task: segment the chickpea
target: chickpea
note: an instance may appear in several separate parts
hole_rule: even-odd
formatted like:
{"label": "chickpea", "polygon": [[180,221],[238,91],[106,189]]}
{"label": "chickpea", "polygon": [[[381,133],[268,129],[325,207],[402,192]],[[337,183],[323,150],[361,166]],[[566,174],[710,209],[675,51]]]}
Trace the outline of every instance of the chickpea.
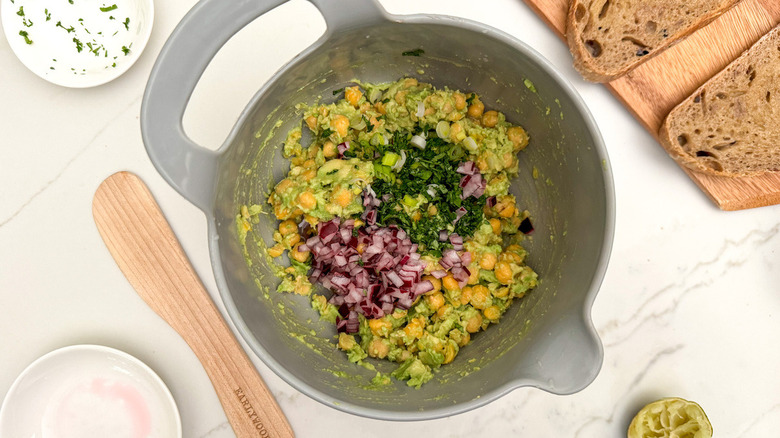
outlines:
{"label": "chickpea", "polygon": [[299,243],[294,246],[290,252],[290,256],[295,260],[302,263],[306,262],[309,259],[310,253],[309,251],[301,251],[300,249],[301,243]]}
{"label": "chickpea", "polygon": [[300,242],[301,238],[299,234],[295,233],[294,234],[290,234],[284,238],[284,243],[289,247],[291,247]]}
{"label": "chickpea", "polygon": [[522,149],[527,145],[528,139],[527,135],[522,128],[517,126],[514,126],[507,129],[506,133],[507,137],[513,144],[513,149],[515,153]]}
{"label": "chickpea", "polygon": [[472,287],[470,287],[466,286],[462,291],[460,297],[460,302],[463,306],[464,305],[468,304],[471,299],[473,292],[473,291]]}
{"label": "chickpea", "polygon": [[442,286],[441,282],[442,281],[432,276],[425,276],[421,278],[424,281],[429,281],[432,283],[433,287],[433,291],[440,291]]}
{"label": "chickpea", "polygon": [[[303,168],[305,169],[309,169],[315,167],[316,165],[315,161],[312,159],[307,159],[302,165]],[[316,150],[318,149],[314,148],[316,149],[309,149],[315,151],[315,156],[316,154]]]}
{"label": "chickpea", "polygon": [[442,280],[442,284],[444,288],[445,289],[449,291],[453,291],[461,289],[460,288],[458,283],[451,274],[447,274]]}
{"label": "chickpea", "polygon": [[466,101],[464,95],[460,93],[454,93],[453,96],[456,110],[463,110],[466,106]]}
{"label": "chickpea", "polygon": [[368,354],[372,357],[383,359],[388,355],[389,351],[389,346],[386,341],[381,338],[374,338],[369,345],[368,350]]}
{"label": "chickpea", "polygon": [[446,303],[443,294],[439,291],[438,291],[425,296],[426,305],[427,304],[431,310],[435,311],[442,307]]}
{"label": "chickpea", "polygon": [[414,78],[407,78],[404,80],[403,87],[406,89],[413,87],[417,85],[418,85],[418,80]]}
{"label": "chickpea", "polygon": [[457,344],[455,344],[453,340],[447,343],[444,349],[444,361],[441,363],[446,364],[451,363],[454,359],[458,352]]}
{"label": "chickpea", "polygon": [[470,300],[471,305],[478,309],[484,309],[487,305],[490,293],[488,289],[484,286],[480,285],[477,285],[472,288],[472,296]]}
{"label": "chickpea", "polygon": [[327,140],[323,145],[323,154],[325,158],[332,158],[336,156],[338,152],[336,145],[331,141]]}
{"label": "chickpea", "polygon": [[476,97],[472,102],[472,103],[468,108],[467,112],[469,116],[473,118],[477,118],[481,117],[484,111],[484,104]]}
{"label": "chickpea", "polygon": [[483,314],[485,318],[491,321],[496,321],[500,318],[501,314],[501,312],[497,305],[491,305],[483,310]]}
{"label": "chickpea", "polygon": [[356,343],[354,336],[343,332],[339,334],[338,343],[338,347],[343,350],[348,350],[354,347]]}
{"label": "chickpea", "polygon": [[[467,332],[463,332],[458,330],[454,330],[450,332],[452,339],[456,342],[459,347],[462,347],[466,345],[470,342],[470,334]],[[458,335],[456,340],[454,336],[452,336],[454,332],[455,332],[459,333],[459,337]]]}
{"label": "chickpea", "polygon": [[368,323],[372,333],[376,336],[382,336],[386,337],[390,332],[392,328],[392,324],[387,320],[383,318],[377,319],[369,319]]}
{"label": "chickpea", "polygon": [[475,313],[466,323],[466,327],[467,332],[471,333],[475,333],[480,330],[483,320],[483,319],[480,313]]}
{"label": "chickpea", "polygon": [[394,100],[400,105],[404,105],[406,101],[406,96],[407,92],[405,91],[399,91],[394,95]]}
{"label": "chickpea", "polygon": [[276,193],[280,194],[287,190],[288,189],[293,185],[293,183],[289,178],[285,178],[278,183],[274,190]]}
{"label": "chickpea", "polygon": [[516,209],[514,205],[508,204],[510,205],[505,205],[503,209],[499,212],[499,216],[504,218],[508,218],[514,215],[516,211]]}
{"label": "chickpea", "polygon": [[427,212],[429,216],[436,216],[438,212],[438,208],[433,204],[430,204],[427,209]]}
{"label": "chickpea", "polygon": [[479,275],[480,269],[474,264],[469,267],[470,273],[469,280],[468,278],[467,284],[472,285],[476,285],[479,281]]}
{"label": "chickpea", "polygon": [[275,258],[281,256],[284,250],[284,248],[281,244],[277,244],[272,247],[268,249],[268,254],[273,258]]}
{"label": "chickpea", "polygon": [[513,279],[513,275],[512,270],[510,264],[504,261],[501,261],[496,264],[495,271],[496,279],[503,284],[508,285],[512,283]]}
{"label": "chickpea", "polygon": [[304,172],[300,175],[300,178],[304,181],[309,181],[315,177],[317,172],[313,169],[309,169]]}
{"label": "chickpea", "polygon": [[492,110],[484,113],[481,120],[482,125],[489,128],[495,127],[498,122],[498,113]]}
{"label": "chickpea", "polygon": [[493,296],[497,298],[503,298],[509,295],[509,287],[501,287],[503,288],[499,288],[493,292]]}
{"label": "chickpea", "polygon": [[346,116],[342,115],[335,115],[331,121],[331,125],[335,131],[336,131],[340,138],[343,138],[347,136],[350,122]]}
{"label": "chickpea", "polygon": [[501,234],[502,230],[501,222],[498,218],[493,218],[489,220],[489,222],[492,228],[494,234],[499,235]]}
{"label": "chickpea", "polygon": [[279,225],[279,231],[284,237],[297,231],[298,228],[296,223],[292,220],[288,220],[282,221]]}
{"label": "chickpea", "polygon": [[312,116],[307,117],[305,121],[310,130],[315,131],[316,131],[317,127],[317,117],[312,115]]}
{"label": "chickpea", "polygon": [[466,134],[461,123],[460,122],[456,122],[451,124],[450,129],[450,138],[453,143],[458,143],[466,138]]}
{"label": "chickpea", "polygon": [[343,208],[345,208],[351,203],[353,199],[353,195],[348,190],[344,189],[340,189],[334,194],[334,199],[337,204]]}
{"label": "chickpea", "polygon": [[352,106],[357,107],[360,99],[363,95],[359,88],[356,86],[351,87],[347,87],[345,90],[345,98]]}
{"label": "chickpea", "polygon": [[298,199],[298,203],[302,209],[310,211],[315,208],[317,204],[317,200],[311,191],[304,191],[299,195]]}
{"label": "chickpea", "polygon": [[452,310],[452,306],[449,304],[444,304],[436,310],[436,316],[441,319],[445,318]]}
{"label": "chickpea", "polygon": [[407,325],[403,330],[406,336],[412,338],[418,338],[422,337],[423,333],[423,323],[421,319],[415,318],[407,324]]}
{"label": "chickpea", "polygon": [[410,217],[413,221],[417,222],[417,221],[421,220],[422,216],[422,214],[419,210],[415,210]]}
{"label": "chickpea", "polygon": [[487,270],[493,270],[497,261],[496,255],[492,253],[484,253],[481,258],[479,262],[480,268]]}

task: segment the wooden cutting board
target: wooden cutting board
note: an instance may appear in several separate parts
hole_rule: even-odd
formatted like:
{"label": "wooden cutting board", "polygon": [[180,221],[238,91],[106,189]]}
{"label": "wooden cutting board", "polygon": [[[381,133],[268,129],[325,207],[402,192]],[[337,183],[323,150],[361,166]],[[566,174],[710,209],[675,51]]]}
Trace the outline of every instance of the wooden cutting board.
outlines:
{"label": "wooden cutting board", "polygon": [[[707,80],[727,65],[780,22],[780,0],[744,0],[728,12],[679,43],[643,64],[627,75],[611,82],[606,85],[656,139],[663,120],[670,110],[692,93]],[[729,178],[709,176],[683,168],[690,178],[723,210],[738,210],[758,207],[780,203],[780,174],[771,174],[758,177],[742,178]],[[524,0],[565,41],[565,20],[570,0]]]}

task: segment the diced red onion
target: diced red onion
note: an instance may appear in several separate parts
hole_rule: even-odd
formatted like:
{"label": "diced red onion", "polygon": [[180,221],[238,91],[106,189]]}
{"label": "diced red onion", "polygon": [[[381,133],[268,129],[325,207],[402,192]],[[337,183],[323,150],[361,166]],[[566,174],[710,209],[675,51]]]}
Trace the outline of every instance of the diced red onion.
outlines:
{"label": "diced red onion", "polygon": [[348,150],[350,146],[349,141],[347,141],[339,144],[337,147],[340,158],[343,158],[344,153]]}
{"label": "diced red onion", "polygon": [[452,233],[449,237],[450,242],[453,246],[453,247],[456,251],[460,251],[463,250],[463,238],[456,233]]}
{"label": "diced red onion", "polygon": [[[339,307],[340,318],[337,323],[337,330],[353,334],[359,330],[359,314],[369,319],[378,318],[392,312],[395,308],[408,309],[420,295],[433,289],[432,283],[420,280],[427,265],[416,251],[418,247],[410,241],[406,232],[394,226],[382,227],[371,225],[355,230],[354,220],[341,221],[337,218],[317,225],[317,234],[305,242],[313,257],[312,268],[309,274],[310,280],[319,283],[334,292],[328,302]],[[358,246],[363,250],[362,254],[357,251]],[[375,216],[377,210],[370,209]]]}

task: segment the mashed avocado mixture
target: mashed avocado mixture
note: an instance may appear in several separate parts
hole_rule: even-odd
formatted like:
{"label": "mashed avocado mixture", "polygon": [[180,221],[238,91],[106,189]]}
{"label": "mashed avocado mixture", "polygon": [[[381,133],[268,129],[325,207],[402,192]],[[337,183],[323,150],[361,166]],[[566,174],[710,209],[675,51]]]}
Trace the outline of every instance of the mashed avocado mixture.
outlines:
{"label": "mashed avocado mixture", "polygon": [[[282,280],[278,291],[310,295],[312,306],[325,319],[339,326],[338,346],[351,362],[362,363],[368,357],[398,362],[399,366],[390,375],[416,388],[432,378],[435,369],[456,359],[457,353],[471,341],[473,335],[498,322],[510,304],[536,286],[537,274],[524,263],[526,253],[520,244],[525,233],[530,232],[529,212],[518,210],[514,196],[508,193],[510,180],[518,173],[517,153],[529,143],[524,129],[511,124],[498,111],[487,111],[477,94],[444,89],[440,90],[409,77],[392,83],[376,84],[361,83],[344,89],[344,98],[330,104],[301,106],[304,125],[289,132],[282,151],[291,164],[289,174],[274,187],[267,199],[280,222],[274,237],[275,245],[267,251],[272,258],[288,254],[291,266],[278,269]],[[355,317],[351,331],[344,300],[313,292],[312,279],[323,279],[323,263],[311,246],[325,238],[328,227],[337,229],[345,242],[352,241],[355,272],[361,271],[371,250],[357,240],[372,242],[365,234],[387,229],[414,244],[407,256],[424,264],[415,280],[403,283],[414,299],[407,302],[395,288],[393,305],[388,301],[363,304],[362,310],[352,303],[349,318]],[[244,205],[236,218],[240,237],[247,235],[261,207]],[[301,145],[302,129],[310,130],[313,140],[308,146]],[[339,285],[333,277],[326,277],[325,287],[334,291]],[[387,384],[391,380],[380,374],[374,380],[376,384]],[[374,290],[364,289],[357,295],[370,297]],[[336,257],[335,265],[346,265]]]}

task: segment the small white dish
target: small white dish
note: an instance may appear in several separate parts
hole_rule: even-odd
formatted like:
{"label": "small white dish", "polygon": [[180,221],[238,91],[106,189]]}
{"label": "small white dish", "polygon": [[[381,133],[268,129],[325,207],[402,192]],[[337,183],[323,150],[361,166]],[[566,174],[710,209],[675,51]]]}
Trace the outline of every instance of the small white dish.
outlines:
{"label": "small white dish", "polygon": [[12,385],[0,409],[0,437],[71,438],[181,438],[181,421],[175,401],[162,380],[149,367],[129,354],[108,347],[93,345],[74,345],[53,351],[37,359],[22,372]]}
{"label": "small white dish", "polygon": [[92,87],[106,83],[118,77],[129,69],[140,56],[150,37],[154,18],[153,0],[108,0],[97,2],[90,0],[60,0],[56,1],[24,0],[0,0],[0,18],[8,43],[19,60],[30,70],[42,78],[55,84],[67,87],[80,88]]}

